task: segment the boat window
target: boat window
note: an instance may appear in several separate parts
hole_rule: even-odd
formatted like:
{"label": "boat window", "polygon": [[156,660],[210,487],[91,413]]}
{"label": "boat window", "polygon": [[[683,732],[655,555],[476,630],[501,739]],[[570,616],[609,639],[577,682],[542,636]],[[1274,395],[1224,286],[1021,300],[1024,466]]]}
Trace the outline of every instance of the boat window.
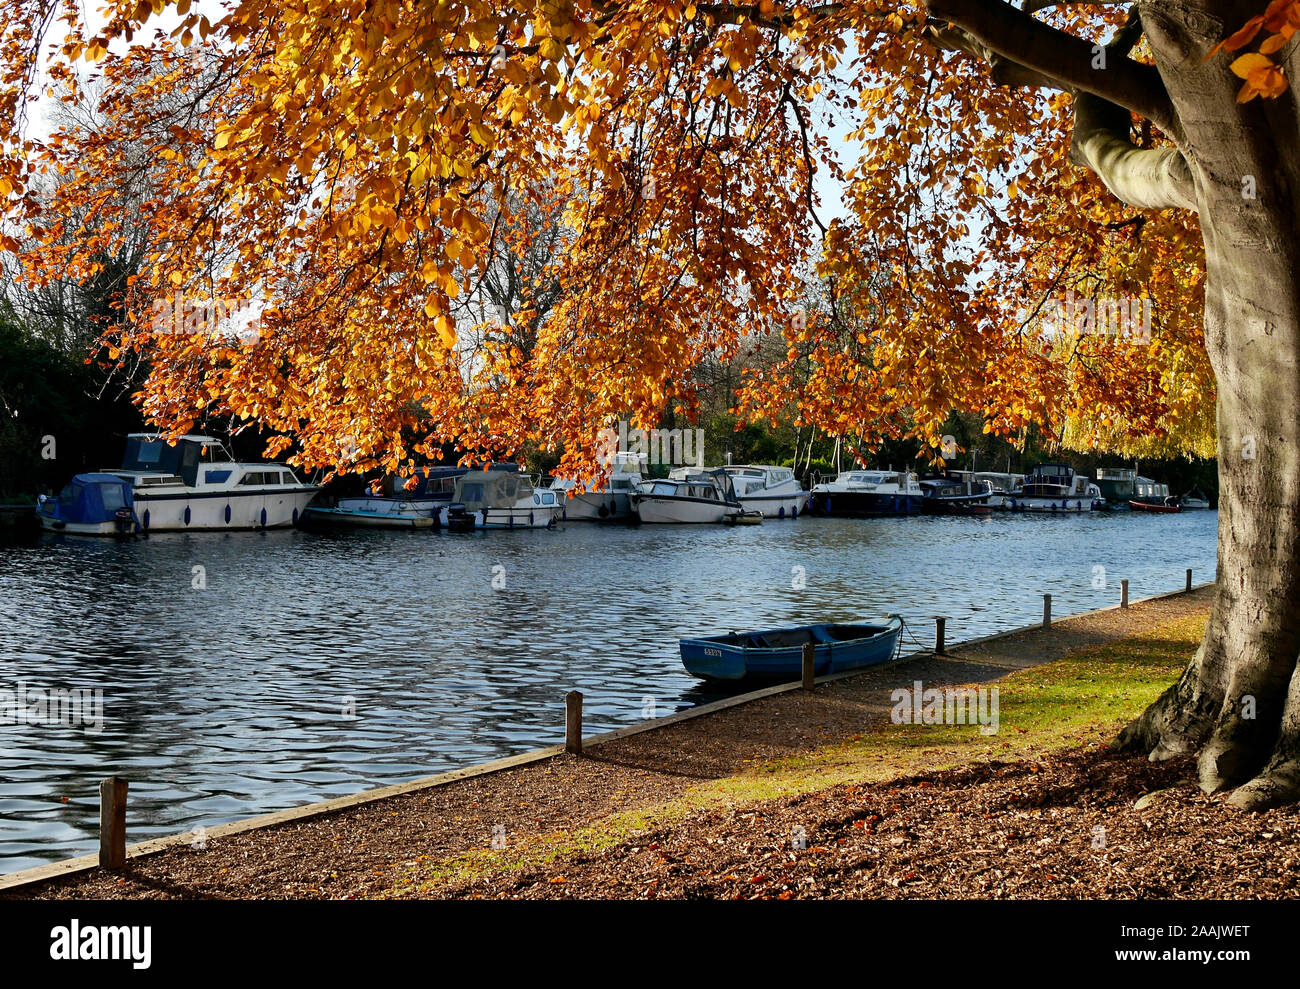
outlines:
{"label": "boat window", "polygon": [[241,478],[239,484],[249,486],[260,485],[264,483],[264,474],[260,472],[247,472]]}
{"label": "boat window", "polygon": [[281,483],[286,484],[294,484],[298,483],[296,478],[291,472],[281,472]]}
{"label": "boat window", "polygon": [[225,483],[231,475],[231,471],[227,470],[207,470],[205,473],[205,484],[218,484]]}
{"label": "boat window", "polygon": [[125,502],[122,487],[115,484],[105,484],[100,486],[101,496],[105,510],[112,512],[125,507]]}
{"label": "boat window", "polygon": [[156,464],[160,462],[165,444],[160,441],[140,441],[136,453],[135,460],[142,465]]}
{"label": "boat window", "polygon": [[478,502],[483,500],[484,492],[484,487],[482,483],[468,483],[464,485],[462,495],[462,500],[466,502]]}

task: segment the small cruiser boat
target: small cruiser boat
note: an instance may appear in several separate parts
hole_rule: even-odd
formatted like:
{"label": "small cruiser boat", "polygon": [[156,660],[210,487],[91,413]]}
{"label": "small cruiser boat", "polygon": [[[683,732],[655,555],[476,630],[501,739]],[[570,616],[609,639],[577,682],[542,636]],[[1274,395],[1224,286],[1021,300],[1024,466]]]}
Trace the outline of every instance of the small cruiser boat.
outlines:
{"label": "small cruiser boat", "polygon": [[131,536],[139,528],[134,509],[131,484],[114,474],[104,473],[86,473],[75,476],[56,498],[40,496],[37,504],[40,523],[47,530],[71,534],[105,536]]}
{"label": "small cruiser boat", "polygon": [[[456,479],[470,472],[466,466],[426,466],[417,470],[413,480],[396,474],[384,478],[378,492],[360,496],[339,498],[334,506],[311,506],[305,511],[304,522],[316,525],[347,527],[413,529],[437,527],[440,523],[442,509],[449,505],[453,497]],[[491,464],[488,470],[514,472],[518,470],[518,465],[511,463]]]}
{"label": "small cruiser boat", "polygon": [[1060,463],[1042,463],[1035,466],[1027,477],[1021,491],[1010,498],[1009,510],[1048,514],[1082,513],[1091,511],[1101,498],[1101,491],[1085,476],[1076,474],[1073,468]]}
{"label": "small cruiser boat", "polygon": [[745,512],[759,512],[763,518],[797,518],[808,502],[809,493],[802,487],[791,468],[765,465],[731,465],[724,468],[731,477],[736,496]]}
{"label": "small cruiser boat", "polygon": [[992,510],[988,503],[992,493],[991,485],[985,481],[962,480],[955,477],[937,476],[924,478],[919,482],[924,494],[922,508],[923,514],[942,515],[972,515],[989,514]]}
{"label": "small cruiser boat", "polygon": [[814,647],[814,673],[819,676],[887,662],[894,657],[899,645],[903,619],[894,614],[886,625],[823,624],[680,640],[679,647],[685,670],[698,677],[716,680],[738,680],[746,678],[795,678],[801,676],[803,646],[811,642]]}
{"label": "small cruiser boat", "polygon": [[1181,506],[1175,501],[1163,503],[1147,502],[1132,499],[1128,504],[1131,511],[1158,514],[1171,514],[1181,512]]}
{"label": "small cruiser boat", "polygon": [[1180,507],[1184,510],[1202,510],[1211,508],[1209,500],[1200,489],[1195,489],[1182,496],[1179,500]]}
{"label": "small cruiser boat", "polygon": [[688,467],[673,470],[669,478],[642,482],[631,495],[632,509],[640,523],[657,524],[720,523],[730,516],[742,514],[743,510],[735,497],[731,476],[723,469],[708,470]]}
{"label": "small cruiser boat", "polygon": [[[110,474],[130,484],[135,521],[140,531],[229,530],[286,527],[295,524],[320,487],[301,482],[289,467],[273,462],[236,462],[219,439],[202,435],[187,435],[170,444],[162,434],[129,434],[122,467],[92,475],[78,475],[73,481]],[[55,519],[42,515],[42,523],[53,530]]]}
{"label": "small cruiser boat", "polygon": [[549,528],[560,518],[563,510],[560,493],[550,488],[535,488],[529,476],[507,471],[482,470],[468,472],[456,479],[452,502],[440,511],[440,523],[452,531],[468,531],[486,529]]}
{"label": "small cruiser boat", "polygon": [[574,479],[558,477],[552,479],[549,489],[558,492],[561,498],[563,517],[566,521],[628,521],[632,517],[631,494],[644,479],[642,469],[646,454],[619,452],[600,490],[587,490],[581,493],[573,493],[576,486]]}
{"label": "small cruiser boat", "polygon": [[987,482],[991,489],[987,504],[994,510],[1010,509],[1009,500],[1019,493],[1024,484],[1025,476],[1021,474],[994,472],[979,472],[959,470],[948,471],[948,475],[964,481],[979,482]]}
{"label": "small cruiser boat", "polygon": [[819,483],[812,488],[808,504],[809,511],[829,516],[864,517],[914,515],[921,513],[924,493],[914,472],[904,472],[855,469],[842,472],[832,481]]}

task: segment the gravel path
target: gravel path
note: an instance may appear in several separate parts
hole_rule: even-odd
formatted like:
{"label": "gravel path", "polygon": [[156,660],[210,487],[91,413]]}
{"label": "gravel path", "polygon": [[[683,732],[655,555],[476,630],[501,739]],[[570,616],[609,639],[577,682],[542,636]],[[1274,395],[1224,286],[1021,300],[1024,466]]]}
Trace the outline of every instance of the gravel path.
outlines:
{"label": "gravel path", "polygon": [[[1084,649],[1141,633],[1173,619],[1209,612],[1210,590],[1204,590],[1056,623],[1050,631],[1035,630],[938,657],[924,657],[818,687],[814,693],[789,692],[656,730],[590,747],[584,758],[565,757],[452,783],[315,818],[211,841],[201,853],[184,846],[132,861],[122,874],[93,872],[2,895],[6,898],[243,898],[360,897],[386,894],[417,865],[489,847],[495,832],[508,834],[513,842],[580,827],[615,813],[651,807],[679,796],[697,782],[731,776],[758,762],[795,756],[856,735],[888,716],[890,690],[922,679],[929,686],[983,682]],[[591,884],[554,874],[541,883],[551,895],[735,895],[731,885],[688,886],[684,872],[676,885],[642,871],[646,881],[608,885],[605,865],[591,864]],[[908,793],[932,787],[955,799],[953,787],[987,786],[987,806],[1006,801],[1015,780],[1040,780],[1020,764],[1000,769],[980,768],[908,783]],[[833,813],[804,822],[809,839],[830,821],[844,819],[851,832],[828,831],[823,843],[852,838],[859,795],[847,791],[818,798]],[[738,817],[704,818],[659,844],[667,849],[714,830],[723,847],[731,847],[748,810]],[[1153,767],[1139,759],[1109,783],[1127,799],[1130,777],[1144,786],[1168,782],[1187,767]],[[942,802],[915,816],[888,816],[903,829],[888,837],[914,841],[918,829],[937,829]],[[773,895],[830,895],[831,882],[811,867]],[[607,851],[611,862],[658,862],[660,851],[641,844]],[[774,806],[756,815],[775,814],[775,834],[787,834],[802,810]],[[913,891],[910,895],[1017,895],[1010,878],[1002,886],[972,887],[964,894]],[[1089,771],[1091,755],[1049,769],[1063,780]],[[521,895],[520,888],[489,886],[449,890],[458,895]],[[889,895],[871,886],[844,888],[843,895]],[[975,837],[952,832],[954,850]],[[768,886],[758,881],[746,889],[753,896]],[[846,870],[848,860],[836,851],[837,869]],[[1213,805],[1188,798],[1206,814]],[[1126,767],[1132,760],[1109,761],[1107,767]],[[749,843],[768,841],[759,829]],[[791,806],[803,807],[813,798],[803,796]],[[891,843],[891,862],[902,856]],[[795,861],[815,861],[800,851]]]}

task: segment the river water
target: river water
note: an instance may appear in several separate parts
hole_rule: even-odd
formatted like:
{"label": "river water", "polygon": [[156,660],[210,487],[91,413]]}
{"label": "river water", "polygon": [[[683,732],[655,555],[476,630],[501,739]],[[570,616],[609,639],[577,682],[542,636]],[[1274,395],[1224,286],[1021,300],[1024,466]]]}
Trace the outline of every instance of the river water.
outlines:
{"label": "river water", "polygon": [[934,615],[947,615],[949,643],[1037,621],[1047,592],[1057,616],[1117,603],[1122,577],[1134,598],[1181,588],[1189,566],[1197,583],[1214,579],[1216,512],[1164,516],[1121,513],[1058,517],[917,518],[865,520],[806,518],[751,527],[679,526],[607,527],[572,522],[557,529],[457,534],[420,532],[161,534],[130,542],[56,536],[0,546],[0,690],[102,689],[102,724],[0,723],[0,873],[97,849],[98,781],[114,773],[130,779],[129,842],[184,831],[457,768],[563,741],[564,692],[583,690],[586,733],[627,725],[718,697],[683,672],[677,650],[678,637],[827,620],[868,621],[901,612],[917,641],[932,644]]}

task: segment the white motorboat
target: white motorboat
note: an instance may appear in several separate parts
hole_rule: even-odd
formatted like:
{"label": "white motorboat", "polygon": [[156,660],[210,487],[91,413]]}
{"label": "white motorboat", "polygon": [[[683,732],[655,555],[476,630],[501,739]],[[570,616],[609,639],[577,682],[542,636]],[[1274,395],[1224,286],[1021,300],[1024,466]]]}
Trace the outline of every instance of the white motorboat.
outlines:
{"label": "white motorboat", "polygon": [[730,516],[742,514],[743,510],[735,496],[731,477],[724,469],[677,468],[669,478],[644,481],[631,495],[632,508],[640,522],[655,524],[679,524],[720,523]]}
{"label": "white motorboat", "polygon": [[856,469],[842,472],[834,480],[814,484],[808,502],[808,510],[820,514],[830,516],[863,517],[915,515],[921,513],[924,493],[914,472]]}
{"label": "white motorboat", "polygon": [[[74,481],[111,474],[131,485],[133,526],[144,532],[197,530],[229,530],[286,527],[295,524],[319,487],[301,482],[289,467],[273,462],[236,462],[219,439],[202,435],[184,435],[172,443],[163,434],[129,434],[122,466],[93,475],[79,475]],[[50,514],[42,505],[42,525],[65,532],[76,521],[60,511]],[[100,484],[101,494],[109,488]]]}
{"label": "white motorboat", "polygon": [[807,505],[809,494],[801,485],[791,468],[765,465],[729,465],[725,469],[732,479],[736,497],[746,512],[758,512],[765,518],[797,518]]}
{"label": "white motorboat", "polygon": [[633,452],[619,452],[615,456],[611,469],[598,490],[589,489],[576,493],[576,480],[558,477],[552,479],[549,489],[558,493],[561,500],[563,519],[570,521],[627,521],[632,517],[631,494],[643,480],[642,466],[646,455]]}
{"label": "white motorboat", "polygon": [[[469,468],[457,466],[428,466],[416,470],[413,477],[390,475],[382,479],[378,491],[360,496],[342,497],[332,506],[313,505],[306,510],[304,519],[311,524],[340,527],[389,528],[410,529],[436,527],[441,523],[442,510],[452,503],[456,479],[469,472]],[[518,465],[511,463],[490,464],[489,471],[517,472]]]}
{"label": "white motorboat", "polygon": [[1071,466],[1057,463],[1043,463],[1034,466],[1019,492],[1011,495],[1007,507],[1013,511],[1052,514],[1077,513],[1089,512],[1102,497],[1100,489],[1085,476],[1077,474]]}
{"label": "white motorboat", "polygon": [[440,520],[442,525],[453,531],[468,531],[483,529],[548,528],[561,517],[563,509],[560,492],[549,488],[535,488],[528,476],[512,472],[489,470],[469,472],[457,478],[451,503],[440,510]]}
{"label": "white motorboat", "polygon": [[987,503],[989,507],[997,510],[1010,509],[1010,499],[1018,495],[1024,484],[1025,476],[1021,474],[994,472],[953,470],[948,473],[953,476],[972,483],[987,482],[991,489]]}

